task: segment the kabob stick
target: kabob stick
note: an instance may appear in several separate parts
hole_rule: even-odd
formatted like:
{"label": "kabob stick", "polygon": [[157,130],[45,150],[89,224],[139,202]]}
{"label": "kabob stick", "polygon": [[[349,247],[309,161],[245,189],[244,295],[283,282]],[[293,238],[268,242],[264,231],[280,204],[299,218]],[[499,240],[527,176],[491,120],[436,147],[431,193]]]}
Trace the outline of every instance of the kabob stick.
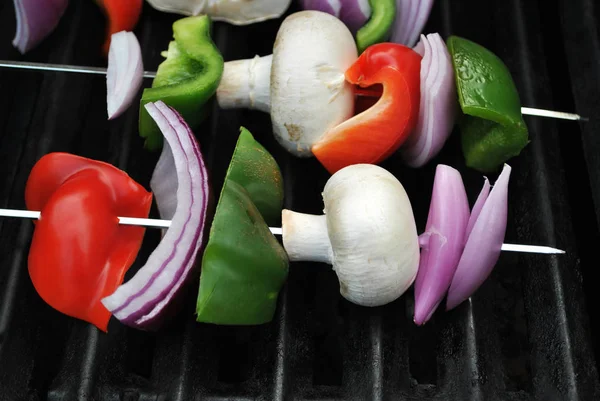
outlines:
{"label": "kabob stick", "polygon": [[[107,69],[102,67],[93,67],[43,63],[15,61],[4,60],[0,60],[0,68],[5,68],[61,72],[80,73],[89,74],[106,75]],[[541,109],[526,107],[522,107],[521,111],[523,115],[527,115],[577,121],[587,121],[588,119],[577,114],[564,112]],[[143,78],[155,78],[157,72],[149,71],[144,71]],[[373,95],[365,91],[357,91],[358,96],[372,97]]]}
{"label": "kabob stick", "polygon": [[[155,228],[169,228],[171,224],[171,220],[168,220],[127,217],[118,217],[119,224]],[[35,220],[40,219],[41,213],[40,211],[21,210],[13,209],[0,209],[0,217],[11,217],[31,219]]]}
{"label": "kabob stick", "polygon": [[[564,254],[565,251],[551,247],[531,245],[511,244],[504,243],[501,249],[503,251],[528,253],[547,254]],[[171,224],[170,220],[153,219],[145,218],[122,217],[118,217],[120,225],[141,226],[151,228],[169,228]],[[40,211],[21,210],[11,209],[0,209],[0,217],[9,217],[33,219],[40,219],[41,214]],[[282,228],[278,227],[269,227],[271,233],[275,235],[283,235]]]}

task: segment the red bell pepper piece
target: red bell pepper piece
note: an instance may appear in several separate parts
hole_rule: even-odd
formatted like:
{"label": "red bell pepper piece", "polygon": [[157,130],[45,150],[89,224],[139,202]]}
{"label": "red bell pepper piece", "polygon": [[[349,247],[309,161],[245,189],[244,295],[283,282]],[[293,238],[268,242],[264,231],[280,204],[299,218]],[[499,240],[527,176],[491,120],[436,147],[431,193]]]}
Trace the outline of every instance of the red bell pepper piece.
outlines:
{"label": "red bell pepper piece", "polygon": [[346,81],[364,88],[378,84],[383,85],[383,94],[374,106],[331,129],[312,147],[312,152],[331,174],[349,165],[361,163],[378,163],[393,154],[405,140],[414,128],[418,119],[420,96],[420,72],[421,56],[409,48],[399,44],[381,43],[369,47],[345,73]]}
{"label": "red bell pepper piece", "polygon": [[110,45],[112,34],[122,31],[132,31],[139,19],[142,10],[143,0],[97,0],[97,2],[103,9],[108,19],[107,36],[103,48],[104,54],[107,55]]}
{"label": "red bell pepper piece", "polygon": [[135,259],[141,245],[145,229],[139,227],[119,225],[117,216],[148,217],[153,196],[122,171],[109,164],[65,153],[51,153],[41,158],[33,168],[27,182],[25,195],[27,207],[32,210],[41,210],[41,218],[37,222],[30,249],[28,263],[29,274],[38,293],[52,307],[63,313],[92,323],[105,332],[111,315],[99,300],[113,293],[121,283],[125,273]]}

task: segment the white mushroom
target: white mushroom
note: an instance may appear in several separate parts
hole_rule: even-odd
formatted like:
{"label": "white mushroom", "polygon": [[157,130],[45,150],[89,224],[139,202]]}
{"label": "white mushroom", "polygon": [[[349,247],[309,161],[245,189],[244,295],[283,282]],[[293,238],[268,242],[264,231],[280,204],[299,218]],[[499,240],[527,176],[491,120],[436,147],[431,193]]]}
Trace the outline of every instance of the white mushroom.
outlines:
{"label": "white mushroom", "polygon": [[245,25],[280,17],[289,7],[291,0],[147,0],[153,7],[161,11],[170,12],[186,15],[198,15],[202,13],[207,14],[214,20],[219,21],[224,21],[236,25]]}
{"label": "white mushroom", "polygon": [[328,181],[323,191],[324,215],[319,216],[304,214],[286,210],[282,212],[283,243],[291,261],[314,261],[332,264],[340,283],[340,292],[343,297],[354,303],[365,306],[379,306],[390,302],[401,296],[413,282],[416,276],[419,263],[419,247],[416,227],[410,202],[402,185],[391,173],[375,165],[360,164],[347,167],[334,174]]}
{"label": "white mushroom", "polygon": [[274,46],[272,56],[225,63],[225,69],[217,94],[218,103],[223,108],[246,107],[270,112],[275,136],[286,149],[297,156],[312,157],[311,147],[324,133],[352,116],[354,105],[354,95],[351,85],[346,82],[344,73],[358,58],[354,38],[346,26],[338,19],[328,14],[316,11],[305,11],[291,14],[281,25]]}

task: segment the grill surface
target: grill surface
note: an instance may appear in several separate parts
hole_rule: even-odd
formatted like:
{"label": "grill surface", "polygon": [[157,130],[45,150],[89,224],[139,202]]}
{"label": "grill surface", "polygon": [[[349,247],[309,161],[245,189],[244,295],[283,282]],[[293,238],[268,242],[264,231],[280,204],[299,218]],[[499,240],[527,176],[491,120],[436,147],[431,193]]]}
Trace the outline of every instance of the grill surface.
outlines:
{"label": "grill surface", "polygon": [[[218,327],[194,323],[193,308],[196,288],[192,288],[186,309],[167,327],[157,334],[135,331],[112,321],[107,336],[88,324],[62,316],[39,299],[28,277],[26,261],[33,225],[26,221],[0,219],[0,400],[520,400],[600,400],[597,362],[598,317],[585,311],[593,293],[591,273],[595,268],[600,212],[600,123],[596,111],[600,105],[600,7],[591,0],[438,0],[425,31],[460,35],[474,40],[496,52],[511,69],[525,106],[572,111],[591,117],[585,124],[527,117],[532,143],[513,161],[507,242],[543,244],[565,248],[567,256],[550,256],[503,254],[493,275],[469,301],[450,313],[439,313],[422,329],[412,324],[412,292],[384,307],[369,309],[357,307],[341,299],[335,274],[323,264],[294,263],[273,323],[257,327]],[[114,163],[146,186],[158,155],[145,152],[137,132],[137,107],[110,124],[105,117],[105,82],[102,77],[71,74],[0,70],[0,207],[24,208],[24,185],[32,165],[47,151],[65,151]],[[286,207],[317,214],[322,210],[320,193],[328,175],[315,160],[299,160],[288,155],[273,141],[268,115],[249,111],[221,111],[214,104],[211,118],[196,132],[211,170],[214,188],[220,188],[241,125],[247,126],[281,164],[286,186]],[[0,57],[4,59],[101,66],[104,62],[97,53],[103,38],[103,17],[92,1],[73,1],[55,34],[24,58],[10,44],[15,28],[13,3],[6,0],[0,6]],[[419,228],[425,226],[435,164],[447,163],[461,170],[472,201],[482,185],[482,176],[464,166],[456,133],[435,162],[420,171],[403,167],[396,157],[383,164],[402,181],[411,199]],[[226,60],[269,54],[280,20],[246,27],[235,27],[215,22],[213,35]],[[142,44],[146,69],[156,68],[171,36],[171,23],[178,17],[156,12],[146,5],[136,33]],[[144,260],[158,240],[157,232],[148,232],[139,260]]]}

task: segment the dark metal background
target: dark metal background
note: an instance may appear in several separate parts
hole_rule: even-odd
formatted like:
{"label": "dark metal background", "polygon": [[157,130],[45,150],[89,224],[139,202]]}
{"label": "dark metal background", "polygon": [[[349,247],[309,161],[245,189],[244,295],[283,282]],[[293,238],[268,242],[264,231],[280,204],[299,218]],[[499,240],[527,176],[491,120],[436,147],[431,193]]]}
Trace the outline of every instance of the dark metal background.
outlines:
{"label": "dark metal background", "polygon": [[[33,226],[30,221],[0,220],[0,400],[567,400],[600,400],[597,366],[598,318],[591,300],[596,290],[590,274],[597,269],[598,221],[600,214],[600,43],[598,28],[600,8],[593,0],[437,0],[425,31],[458,34],[476,41],[496,52],[506,63],[513,74],[525,106],[578,112],[591,118],[587,124],[527,117],[532,142],[512,164],[507,242],[543,244],[565,248],[567,256],[503,254],[493,275],[469,301],[450,313],[438,312],[424,328],[412,324],[413,292],[384,307],[366,310],[341,299],[335,274],[323,264],[293,264],[273,323],[257,327],[217,327],[195,323],[193,313],[196,288],[191,289],[188,306],[170,326],[155,334],[131,330],[112,320],[107,336],[86,323],[63,316],[41,301],[28,278],[26,259]],[[99,76],[0,70],[0,207],[24,208],[24,185],[32,165],[47,151],[65,151],[114,163],[146,187],[157,156],[144,151],[138,134],[136,106],[116,121],[106,122],[105,79]],[[245,126],[276,156],[285,178],[287,208],[318,214],[322,208],[320,193],[328,175],[315,160],[298,160],[286,154],[272,139],[268,115],[249,111],[221,111],[213,104],[211,118],[196,132],[210,167],[215,188],[220,188],[241,125]],[[39,47],[23,58],[10,46],[16,24],[11,0],[0,3],[0,58],[6,59],[99,66],[105,63],[98,53],[104,35],[103,17],[92,1],[73,0],[58,29]],[[425,225],[435,163],[447,163],[461,170],[472,202],[483,184],[481,175],[464,167],[456,132],[436,162],[421,170],[407,169],[394,157],[383,164],[406,185],[420,229]],[[215,23],[213,37],[227,60],[269,54],[280,20],[244,27]],[[146,6],[136,33],[142,44],[146,69],[155,69],[171,36],[171,23],[178,17],[159,13]],[[158,239],[156,232],[149,233],[139,259],[143,261]]]}

